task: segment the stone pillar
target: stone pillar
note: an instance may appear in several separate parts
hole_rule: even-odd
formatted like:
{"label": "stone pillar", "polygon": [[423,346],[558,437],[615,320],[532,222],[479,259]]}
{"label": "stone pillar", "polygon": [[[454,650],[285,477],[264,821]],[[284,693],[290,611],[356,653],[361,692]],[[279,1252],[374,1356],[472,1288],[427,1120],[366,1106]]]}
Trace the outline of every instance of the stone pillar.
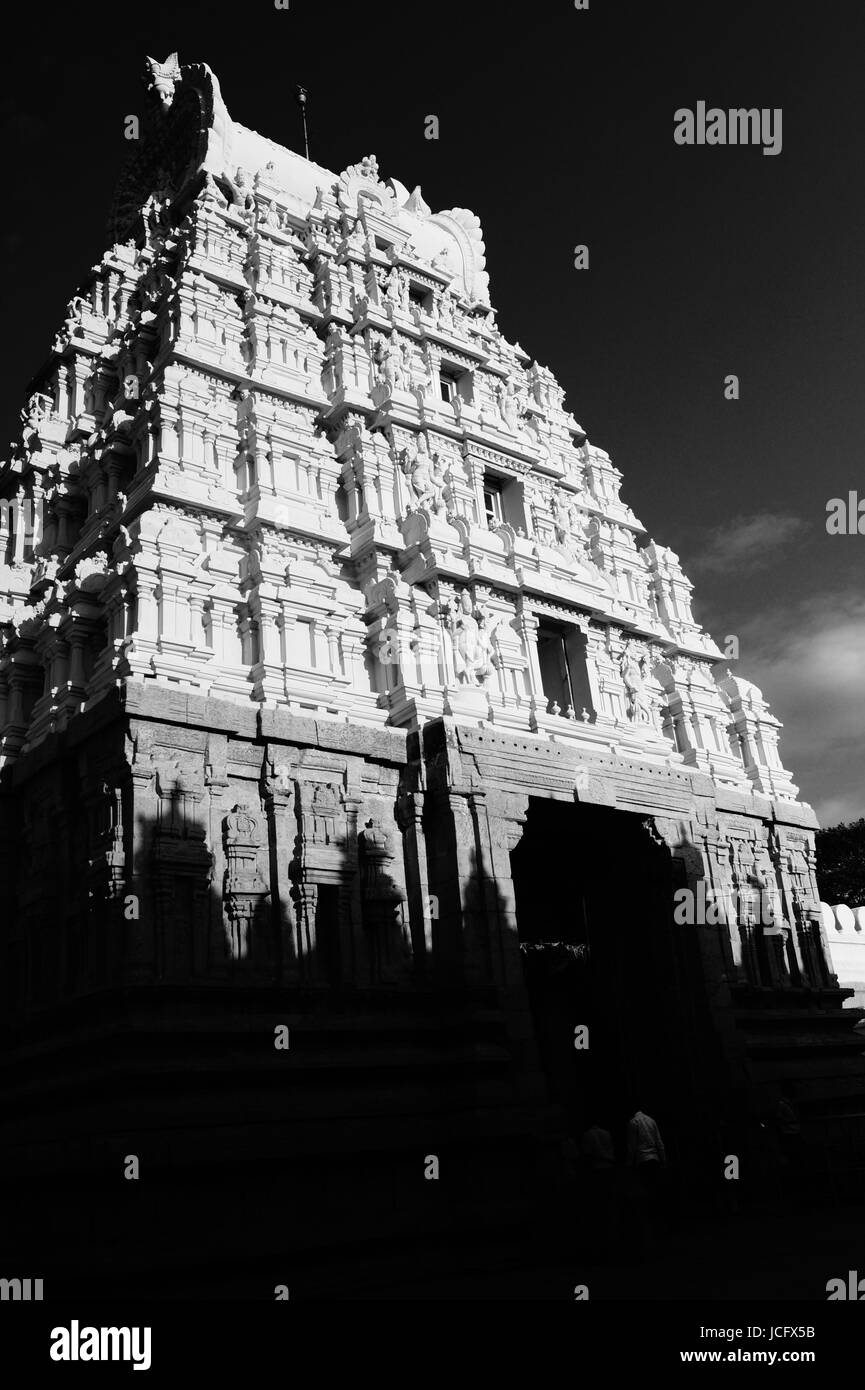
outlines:
{"label": "stone pillar", "polygon": [[297,828],[294,811],[294,783],[291,779],[290,749],[270,745],[267,756],[270,772],[265,785],[264,799],[269,826],[271,900],[277,923],[277,982],[285,984],[299,984],[301,974],[292,901],[292,888],[289,876]]}
{"label": "stone pillar", "polygon": [[155,887],[149,864],[156,823],[157,805],[154,767],[148,762],[136,760],[131,769],[132,857],[132,875],[127,886],[139,899],[139,915],[137,919],[124,920],[123,978],[126,984],[139,984],[152,981],[155,971]]}
{"label": "stone pillar", "polygon": [[413,953],[416,971],[420,974],[425,973],[432,960],[439,916],[438,899],[431,894],[425,840],[423,832],[423,792],[400,791],[397,801],[397,817],[404,841],[404,862]]}
{"label": "stone pillar", "polygon": [[292,890],[292,900],[294,907],[295,939],[295,950],[301,982],[308,985],[321,983],[316,952],[317,885],[300,880],[294,883]]}

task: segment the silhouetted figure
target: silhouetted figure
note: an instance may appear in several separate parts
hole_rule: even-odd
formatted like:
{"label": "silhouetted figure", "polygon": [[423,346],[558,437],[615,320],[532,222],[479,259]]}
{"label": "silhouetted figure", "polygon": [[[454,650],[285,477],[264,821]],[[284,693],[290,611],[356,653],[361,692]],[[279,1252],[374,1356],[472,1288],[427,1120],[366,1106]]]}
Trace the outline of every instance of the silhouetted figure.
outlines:
{"label": "silhouetted figure", "polygon": [[637,1209],[639,1230],[639,1244],[644,1251],[650,1239],[656,1234],[665,1204],[665,1183],[666,1151],[656,1122],[642,1110],[635,1109],[626,1127],[626,1162],[637,1178],[637,1188],[633,1195]]}

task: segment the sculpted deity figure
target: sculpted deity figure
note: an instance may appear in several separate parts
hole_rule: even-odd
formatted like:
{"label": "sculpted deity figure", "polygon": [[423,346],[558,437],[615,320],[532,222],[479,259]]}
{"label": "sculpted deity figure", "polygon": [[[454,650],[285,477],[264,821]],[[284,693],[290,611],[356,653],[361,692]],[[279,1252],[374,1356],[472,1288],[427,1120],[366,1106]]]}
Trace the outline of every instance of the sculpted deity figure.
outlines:
{"label": "sculpted deity figure", "polygon": [[220,207],[227,207],[227,200],[223,192],[216,182],[212,174],[207,170],[199,197],[203,203],[212,203]]}
{"label": "sculpted deity figure", "polygon": [[472,601],[467,591],[463,590],[460,596],[458,609],[451,616],[451,633],[457,678],[465,684],[473,681],[480,654],[479,625],[473,614]]}
{"label": "sculpted deity figure", "polygon": [[440,515],[446,508],[447,469],[437,453],[430,456],[424,435],[419,435],[414,456],[410,457],[407,450],[403,454],[403,468],[408,477],[416,506],[426,508]]}
{"label": "sculpted deity figure", "polygon": [[432,503],[434,511],[438,514],[446,510],[446,504],[449,496],[447,488],[448,472],[446,465],[437,452],[432,455],[430,482],[433,498]]}
{"label": "sculpted deity figure", "polygon": [[32,430],[38,430],[39,425],[46,419],[51,409],[51,399],[47,394],[38,392],[31,394],[26,407],[19,412],[19,417],[26,430],[27,426]]}
{"label": "sculpted deity figure", "polygon": [[492,615],[488,609],[482,605],[478,610],[479,632],[478,637],[480,649],[481,669],[484,677],[488,675],[493,662],[493,637],[501,621],[500,617]]}
{"label": "sculpted deity figure", "polygon": [[70,330],[81,323],[82,318],[85,307],[85,301],[80,294],[76,294],[69,301],[66,308],[66,326]]}
{"label": "sculpted deity figure", "polygon": [[256,206],[250,175],[243,168],[238,167],[235,177],[234,184],[235,201],[241,211],[242,216],[248,219],[254,215]]}
{"label": "sculpted deity figure", "polygon": [[650,673],[648,660],[645,654],[637,658],[633,647],[630,643],[622,655],[620,663],[620,671],[628,696],[628,716],[634,723],[652,723],[652,705],[646,683]]}
{"label": "sculpted deity figure", "polygon": [[399,306],[401,298],[400,278],[398,268],[393,266],[385,279],[386,289],[386,298],[396,306]]}
{"label": "sculpted deity figure", "polygon": [[500,383],[497,389],[497,394],[501,416],[510,429],[515,432],[519,430],[519,400],[514,385],[513,380],[509,378],[505,383]]}
{"label": "sculpted deity figure", "polygon": [[451,609],[450,630],[457,679],[464,684],[483,684],[489,675],[492,667],[492,639],[498,620],[492,618],[488,611],[482,607],[474,609],[469,591],[462,590],[456,610]]}
{"label": "sculpted deity figure", "polygon": [[565,555],[581,564],[592,560],[590,539],[578,507],[571,501],[564,501],[555,490],[551,493],[550,506],[553,518],[556,546]]}
{"label": "sculpted deity figure", "polygon": [[354,225],[347,238],[347,245],[353,248],[362,249],[366,239],[366,233],[361,218],[358,217]]}
{"label": "sculpted deity figure", "polygon": [[329,326],[326,342],[325,371],[329,369],[334,390],[339,390],[343,386],[342,335],[339,325],[334,319]]}
{"label": "sculpted deity figure", "polygon": [[403,468],[408,478],[417,507],[425,506],[431,499],[431,483],[429,461],[428,455],[418,451],[413,458],[409,457],[408,451],[404,451],[403,462]]}
{"label": "sculpted deity figure", "polygon": [[536,403],[543,408],[549,408],[550,400],[549,382],[545,371],[535,362],[533,366],[532,393]]}
{"label": "sculpted deity figure", "polygon": [[375,349],[374,360],[376,364],[379,382],[387,386],[390,390],[403,388],[405,381],[405,372],[402,355],[398,348],[389,341],[380,338]]}
{"label": "sculpted deity figure", "polygon": [[552,515],[556,540],[559,545],[564,545],[569,537],[570,529],[570,517],[566,508],[561,502],[557,492],[553,490],[550,496],[550,508]]}
{"label": "sculpted deity figure", "polygon": [[406,389],[413,389],[414,385],[413,372],[413,351],[411,342],[405,342],[402,346],[400,352],[404,383]]}
{"label": "sculpted deity figure", "polygon": [[655,576],[651,559],[644,550],[638,550],[638,554],[647,571],[645,579],[645,589],[648,605],[653,616],[656,620],[660,621],[660,615],[655,584]]}
{"label": "sculpted deity figure", "polygon": [[406,381],[406,377],[403,352],[398,343],[388,347],[388,351],[389,357],[392,363],[393,379],[393,386],[397,389],[405,389]]}
{"label": "sculpted deity figure", "polygon": [[447,292],[443,293],[439,292],[436,301],[436,305],[438,312],[438,320],[441,327],[447,329],[453,330],[455,326],[454,321],[454,312],[452,296]]}

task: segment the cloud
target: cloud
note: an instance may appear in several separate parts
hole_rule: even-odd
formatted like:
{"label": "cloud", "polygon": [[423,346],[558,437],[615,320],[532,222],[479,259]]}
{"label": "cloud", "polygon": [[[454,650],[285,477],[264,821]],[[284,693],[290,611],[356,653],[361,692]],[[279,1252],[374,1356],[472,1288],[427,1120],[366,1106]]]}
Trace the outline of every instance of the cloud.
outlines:
{"label": "cloud", "polygon": [[709,531],[699,549],[695,551],[688,567],[695,572],[727,573],[735,569],[737,573],[750,572],[765,567],[772,559],[773,553],[808,528],[808,522],[791,514],[763,512],[750,515],[739,515]]}
{"label": "cloud", "polygon": [[803,799],[810,802],[825,826],[865,816],[865,596],[834,592],[813,595],[787,607],[769,606],[740,627],[740,661],[737,669],[761,688],[774,714],[783,722],[779,745],[783,764],[792,772]]}

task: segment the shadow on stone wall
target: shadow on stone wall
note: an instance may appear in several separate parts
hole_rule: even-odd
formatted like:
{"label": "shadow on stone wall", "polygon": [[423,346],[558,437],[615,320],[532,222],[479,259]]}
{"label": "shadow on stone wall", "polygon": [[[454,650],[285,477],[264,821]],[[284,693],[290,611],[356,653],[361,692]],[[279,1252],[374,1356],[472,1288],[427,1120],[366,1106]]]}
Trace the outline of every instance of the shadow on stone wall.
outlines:
{"label": "shadow on stone wall", "polygon": [[[621,1135],[624,1106],[633,1102],[656,1114],[687,1193],[726,1209],[720,1159],[732,1151],[758,1169],[757,1198],[777,1179],[779,1157],[698,1091],[705,1057],[695,1064],[688,1040],[708,1024],[687,1014],[702,966],[669,935],[670,853],[610,818],[546,812],[512,856],[518,929],[498,883],[470,850],[468,878],[457,883],[447,834],[430,834],[430,892],[408,926],[405,884],[389,834],[367,816],[351,844],[330,832],[325,800],[311,816],[308,837],[280,843],[270,822],[239,804],[225,814],[218,854],[189,808],[190,789],[175,786],[159,819],[136,824],[133,844],[119,836],[109,797],[84,787],[79,812],[65,819],[38,780],[13,817],[7,800],[3,1123],[4,1243],[9,1272],[45,1278],[52,1293],[271,1298],[278,1284],[297,1296],[353,1296],[359,1277],[369,1289],[472,1262],[495,1262],[502,1243],[520,1241],[524,1259],[580,1258],[587,1201],[584,1173],[562,1167],[563,1146],[599,1117]],[[572,1030],[585,1021],[608,1061],[580,1077]],[[535,966],[527,947],[555,940],[575,949]],[[617,870],[622,854],[645,869],[639,895]],[[539,884],[538,867],[559,857],[564,877]],[[272,872],[278,854],[291,855],[288,876]],[[587,902],[573,913],[578,882]],[[67,805],[82,791],[70,781]]]}
{"label": "shadow on stone wall", "polygon": [[[363,824],[357,850],[337,841],[295,845],[288,902],[262,876],[269,835],[243,808],[230,811],[223,824],[224,874],[213,871],[215,858],[179,787],[158,820],[136,824],[133,848],[85,812],[52,854],[30,809],[15,829],[7,894],[2,1171],[15,1200],[6,1207],[4,1249],[15,1268],[33,1269],[55,1293],[264,1297],[284,1283],[296,1294],[350,1290],[359,1269],[414,1272],[424,1260],[462,1258],[530,1222],[536,1127],[543,1119],[520,1097],[518,1043],[492,979],[468,979],[459,959],[436,981],[435,951],[452,949],[454,936],[422,922],[434,958],[413,959],[402,884],[381,828]],[[494,885],[478,874],[466,890],[477,932],[480,903],[498,920]]]}

